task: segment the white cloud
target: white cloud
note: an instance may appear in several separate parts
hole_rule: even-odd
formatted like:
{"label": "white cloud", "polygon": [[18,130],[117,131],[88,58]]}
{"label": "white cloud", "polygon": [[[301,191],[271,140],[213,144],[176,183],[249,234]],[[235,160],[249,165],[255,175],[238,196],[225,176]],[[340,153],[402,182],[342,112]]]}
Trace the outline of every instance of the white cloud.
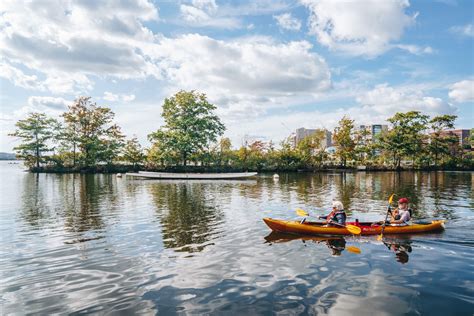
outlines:
{"label": "white cloud", "polygon": [[368,91],[356,98],[357,102],[363,106],[363,111],[368,111],[372,113],[385,114],[388,116],[392,115],[397,112],[404,112],[413,110],[420,111],[424,113],[432,115],[453,113],[456,111],[456,107],[439,98],[424,95],[424,92],[415,87],[392,87],[387,84],[381,84],[376,86],[372,90]]}
{"label": "white cloud", "polygon": [[124,94],[114,94],[110,92],[106,91],[104,94],[103,99],[108,101],[115,102],[119,101],[124,102],[129,102],[135,100],[135,95],[133,94],[128,95]]}
{"label": "white cloud", "polygon": [[[154,34],[141,23],[158,18],[158,11],[149,1],[141,0],[123,2],[107,1],[93,2],[59,1],[33,2],[2,1],[0,5],[1,18],[0,23],[0,52],[10,64],[18,63],[45,76],[46,80],[36,84],[38,89],[47,88],[54,93],[66,93],[75,90],[90,90],[92,86],[91,76],[110,76],[120,78],[143,78],[150,75],[159,76],[159,72],[153,64],[149,62],[144,52],[155,39]],[[20,86],[25,85],[21,80],[12,81]]]}
{"label": "white cloud", "polygon": [[56,110],[61,110],[63,111],[67,110],[67,107],[71,102],[62,98],[51,97],[41,96],[32,96],[28,98],[28,105],[33,108],[37,108],[39,109],[46,108],[50,108]]}
{"label": "white cloud", "polygon": [[10,81],[15,85],[27,89],[40,90],[44,90],[43,86],[38,79],[36,75],[28,75],[19,69],[5,62],[0,61],[0,76]]}
{"label": "white cloud", "polygon": [[312,45],[305,41],[298,41],[286,43],[279,43],[265,37],[254,37],[225,42],[196,34],[188,34],[173,39],[163,38],[154,53],[167,81],[172,84],[171,90],[172,94],[178,89],[195,89],[206,92],[218,105],[234,108],[250,105],[254,108],[273,105],[283,98],[317,94],[329,90],[331,85],[330,72],[325,60],[315,53],[311,52]]}
{"label": "white cloud", "polygon": [[300,30],[301,26],[301,21],[296,18],[295,18],[290,14],[292,13],[285,13],[278,15],[274,15],[273,18],[277,20],[278,25],[282,28],[288,30],[296,31]]}
{"label": "white cloud", "polygon": [[405,29],[414,23],[417,14],[410,16],[404,12],[409,5],[407,0],[395,0],[385,1],[373,0],[357,1],[327,0],[300,0],[310,11],[309,26],[311,33],[315,34],[319,42],[333,50],[356,56],[363,55],[369,57],[377,56],[392,48],[392,43],[400,39]]}
{"label": "white cloud", "polygon": [[417,55],[432,54],[435,52],[433,48],[429,46],[423,47],[416,45],[399,44],[394,46],[400,49],[405,50],[411,53],[412,54]]}
{"label": "white cloud", "polygon": [[449,95],[451,99],[457,102],[465,102],[474,101],[474,80],[465,80],[454,83],[450,88]]}
{"label": "white cloud", "polygon": [[459,26],[454,26],[450,28],[451,32],[459,34],[465,36],[470,37],[474,37],[474,25],[472,24],[465,24],[467,25]]}
{"label": "white cloud", "polygon": [[234,17],[222,16],[218,14],[218,7],[215,0],[193,0],[191,4],[184,4],[180,5],[180,10],[182,18],[191,26],[200,27],[215,27],[229,29],[233,29],[242,27],[241,20]]}

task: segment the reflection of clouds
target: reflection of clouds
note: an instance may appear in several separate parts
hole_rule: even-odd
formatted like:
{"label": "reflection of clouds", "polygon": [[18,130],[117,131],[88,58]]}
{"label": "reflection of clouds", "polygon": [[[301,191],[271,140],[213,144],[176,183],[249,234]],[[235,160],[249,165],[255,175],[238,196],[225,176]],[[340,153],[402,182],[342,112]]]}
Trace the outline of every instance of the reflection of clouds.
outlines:
{"label": "reflection of clouds", "polygon": [[351,276],[334,273],[321,281],[324,289],[330,288],[329,285],[334,286],[335,282],[339,283],[333,289],[324,293],[312,307],[314,313],[322,314],[341,315],[390,315],[397,314],[399,315],[414,312],[413,307],[408,304],[419,292],[408,288],[389,284],[382,270],[376,269],[364,276]]}

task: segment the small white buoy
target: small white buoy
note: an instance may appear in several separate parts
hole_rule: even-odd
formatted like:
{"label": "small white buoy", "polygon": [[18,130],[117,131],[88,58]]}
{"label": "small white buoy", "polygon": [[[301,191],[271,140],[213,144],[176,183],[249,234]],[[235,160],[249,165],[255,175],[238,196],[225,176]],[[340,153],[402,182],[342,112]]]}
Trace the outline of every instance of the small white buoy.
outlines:
{"label": "small white buoy", "polygon": [[121,173],[117,173],[116,177],[117,176],[119,178],[123,177],[122,176],[122,174]]}
{"label": "small white buoy", "polygon": [[279,177],[279,175],[278,174],[274,174],[273,177],[274,179],[278,179]]}

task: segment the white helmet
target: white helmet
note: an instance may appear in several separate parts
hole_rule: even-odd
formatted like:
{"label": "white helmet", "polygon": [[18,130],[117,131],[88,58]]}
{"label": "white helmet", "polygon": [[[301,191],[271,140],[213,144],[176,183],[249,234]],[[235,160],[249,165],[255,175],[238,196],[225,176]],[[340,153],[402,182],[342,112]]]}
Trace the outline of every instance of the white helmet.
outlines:
{"label": "white helmet", "polygon": [[342,202],[338,201],[333,201],[332,206],[334,208],[338,211],[340,211],[344,210],[344,206],[343,206]]}

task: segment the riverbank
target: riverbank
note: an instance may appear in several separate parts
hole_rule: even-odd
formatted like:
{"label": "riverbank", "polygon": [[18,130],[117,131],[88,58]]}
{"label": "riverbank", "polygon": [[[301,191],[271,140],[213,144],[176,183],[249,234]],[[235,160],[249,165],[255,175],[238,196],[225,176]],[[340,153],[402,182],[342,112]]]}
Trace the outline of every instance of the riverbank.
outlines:
{"label": "riverbank", "polygon": [[29,169],[30,172],[37,173],[56,173],[60,174],[71,173],[77,173],[94,174],[101,173],[105,174],[110,173],[120,173],[144,171],[155,172],[190,173],[223,173],[246,172],[258,172],[262,173],[281,172],[314,173],[325,172],[382,172],[387,171],[391,172],[396,171],[474,171],[474,167],[458,167],[454,166],[446,167],[402,167],[398,168],[387,166],[365,166],[362,169],[361,166],[354,167],[331,166],[320,168],[255,168],[243,168],[227,166],[223,167],[211,166],[172,166],[157,168],[158,167],[142,166],[120,165],[100,165],[92,167],[69,167],[47,166],[38,168],[34,167]]}

